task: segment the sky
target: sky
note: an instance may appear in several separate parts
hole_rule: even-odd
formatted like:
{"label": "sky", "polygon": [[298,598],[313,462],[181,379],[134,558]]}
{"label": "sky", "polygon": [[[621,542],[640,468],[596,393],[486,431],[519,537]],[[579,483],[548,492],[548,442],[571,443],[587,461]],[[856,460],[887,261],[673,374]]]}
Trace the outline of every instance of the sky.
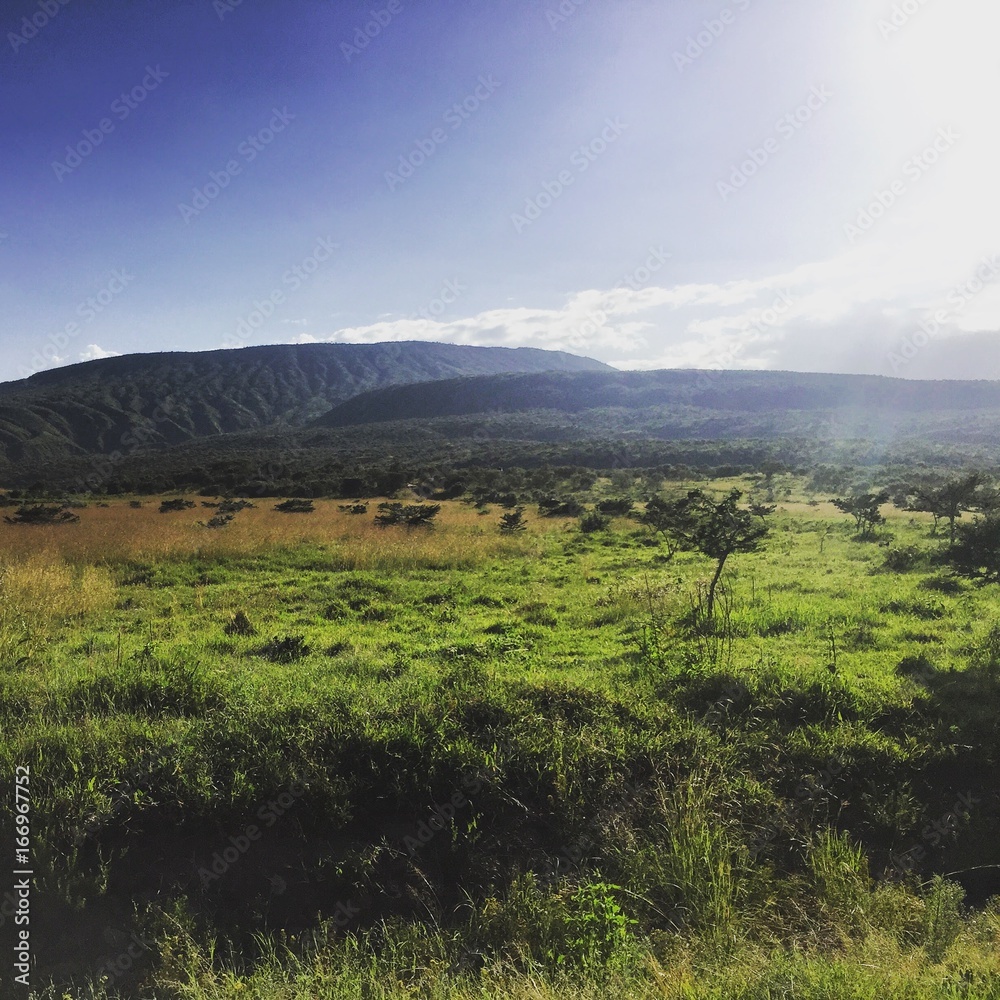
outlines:
{"label": "sky", "polygon": [[997,181],[1000,5],[994,0],[729,0],[372,0],[101,0],[6,0],[0,17],[0,380],[113,354],[293,343],[412,340],[568,350],[623,368],[739,368],[886,374],[910,378],[1000,378],[1000,185]]}

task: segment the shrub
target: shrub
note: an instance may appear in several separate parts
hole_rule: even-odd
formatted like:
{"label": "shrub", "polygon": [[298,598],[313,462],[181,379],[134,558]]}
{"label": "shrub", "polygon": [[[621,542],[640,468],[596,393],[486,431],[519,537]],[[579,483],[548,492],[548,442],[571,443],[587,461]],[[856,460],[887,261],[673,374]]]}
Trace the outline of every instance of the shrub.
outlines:
{"label": "shrub", "polygon": [[5,516],[4,520],[8,523],[15,524],[44,525],[55,525],[79,522],[80,518],[61,505],[50,506],[42,505],[27,505],[19,507],[13,517]]}
{"label": "shrub", "polygon": [[198,522],[199,525],[211,529],[217,529],[225,527],[234,519],[234,515],[217,513],[207,522]]}
{"label": "shrub", "polygon": [[315,512],[315,506],[311,500],[295,499],[291,499],[275,506],[273,510],[284,513],[301,513],[306,514]]}
{"label": "shrub", "polygon": [[631,512],[634,506],[634,502],[629,497],[621,497],[617,498],[608,498],[601,501],[596,505],[599,512],[606,515],[613,516],[626,516]]}
{"label": "shrub", "polygon": [[441,504],[411,504],[407,505],[397,502],[385,502],[378,505],[379,514],[374,518],[374,523],[380,527],[403,525],[409,527],[431,527],[433,520],[441,510]]}
{"label": "shrub", "polygon": [[248,500],[242,499],[238,500],[227,498],[216,505],[217,509],[220,514],[235,514],[245,509],[253,509],[257,506]]}
{"label": "shrub", "polygon": [[903,546],[895,548],[889,548],[884,557],[882,567],[886,571],[899,573],[911,571],[919,566],[924,560],[924,553],[916,546]]}
{"label": "shrub", "polygon": [[162,501],[158,510],[162,514],[187,510],[195,507],[195,502],[180,498]]}
{"label": "shrub", "polygon": [[524,519],[524,508],[518,507],[513,511],[503,514],[500,521],[499,528],[500,533],[510,535],[526,529],[526,523]]}
{"label": "shrub", "polygon": [[338,505],[338,510],[344,513],[355,515],[365,515],[368,511],[368,505],[363,503],[358,504],[354,504]]}
{"label": "shrub", "polygon": [[577,517],[582,516],[585,510],[582,504],[575,497],[565,498],[550,497],[539,501],[538,507],[541,516],[550,517]]}
{"label": "shrub", "polygon": [[606,529],[610,523],[610,519],[603,514],[597,511],[592,511],[584,514],[580,521],[580,530],[584,533],[592,533]]}

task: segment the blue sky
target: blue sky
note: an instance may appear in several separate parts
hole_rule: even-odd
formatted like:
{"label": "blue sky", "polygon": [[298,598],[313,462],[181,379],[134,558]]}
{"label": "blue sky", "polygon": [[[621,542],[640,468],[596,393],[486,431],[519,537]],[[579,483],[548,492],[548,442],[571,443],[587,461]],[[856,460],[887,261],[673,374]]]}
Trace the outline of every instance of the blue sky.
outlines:
{"label": "blue sky", "polygon": [[320,0],[102,0],[99,11],[80,0],[14,0],[0,12],[0,136],[0,380],[107,354],[321,341],[428,340],[566,349],[628,368],[687,366],[885,373],[914,377],[1000,378],[1000,197],[995,179],[999,64],[993,51],[1000,15],[993,0],[845,0],[821,5],[792,0],[534,0],[379,0],[366,4]]}

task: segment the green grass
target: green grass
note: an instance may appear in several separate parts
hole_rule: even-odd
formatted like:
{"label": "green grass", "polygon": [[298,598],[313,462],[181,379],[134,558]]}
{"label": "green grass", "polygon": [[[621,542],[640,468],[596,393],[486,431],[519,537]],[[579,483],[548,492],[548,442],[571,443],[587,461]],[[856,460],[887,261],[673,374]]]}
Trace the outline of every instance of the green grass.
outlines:
{"label": "green grass", "polygon": [[[61,528],[2,527],[7,552],[0,587],[0,772],[31,765],[39,916],[36,956],[57,997],[100,995],[101,959],[121,953],[134,931],[146,942],[132,969],[105,982],[129,995],[162,998],[401,996],[912,997],[998,997],[1000,914],[966,912],[953,885],[931,881],[931,874],[1000,862],[996,714],[1000,659],[999,592],[950,577],[926,522],[894,512],[889,547],[852,540],[849,521],[825,505],[783,504],[763,552],[732,558],[714,631],[691,629],[691,609],[712,565],[691,552],[669,559],[643,528],[623,518],[596,532],[531,516],[529,531],[510,539],[463,504],[447,503],[433,532],[379,531],[325,503],[299,520],[261,508],[208,538],[191,514],[159,515],[124,501]],[[226,628],[242,612],[254,634]]]}

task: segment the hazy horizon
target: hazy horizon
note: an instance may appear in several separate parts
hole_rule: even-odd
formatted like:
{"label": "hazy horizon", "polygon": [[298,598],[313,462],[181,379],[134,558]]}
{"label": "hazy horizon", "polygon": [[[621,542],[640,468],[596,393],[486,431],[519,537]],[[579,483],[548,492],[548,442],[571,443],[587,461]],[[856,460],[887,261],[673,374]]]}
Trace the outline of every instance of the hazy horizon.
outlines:
{"label": "hazy horizon", "polygon": [[209,350],[274,343],[419,341],[564,350],[626,369],[715,367],[978,380],[1000,378],[999,198],[989,176],[995,147],[991,97],[1000,74],[990,51],[1000,12],[982,0],[847,0],[835,10],[807,8],[790,0],[605,6],[591,0],[494,5],[443,0],[411,10],[408,0],[381,0],[353,10],[319,0],[147,2],[141,8],[111,0],[98,11],[63,0],[18,2],[2,14],[6,155],[0,167],[0,270],[5,308],[0,323],[0,380],[114,354]]}

